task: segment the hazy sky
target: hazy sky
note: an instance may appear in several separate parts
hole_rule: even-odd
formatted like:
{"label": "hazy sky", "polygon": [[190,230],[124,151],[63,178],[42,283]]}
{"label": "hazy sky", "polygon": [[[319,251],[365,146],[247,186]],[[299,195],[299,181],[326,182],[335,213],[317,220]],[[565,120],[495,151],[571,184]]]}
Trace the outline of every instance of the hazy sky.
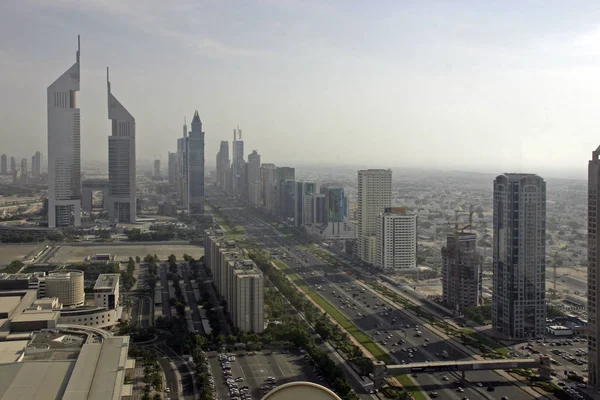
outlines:
{"label": "hazy sky", "polygon": [[167,151],[174,151],[185,115],[189,120],[198,108],[206,134],[207,165],[213,165],[220,140],[232,139],[232,130],[238,123],[243,130],[247,154],[256,148],[266,162],[293,165],[316,163],[397,167],[401,166],[542,172],[563,169],[584,175],[591,153],[600,143],[600,9],[597,2],[533,1],[350,1],[270,0],[250,1],[184,0],[3,0],[0,5],[0,151],[22,158],[37,150],[47,153],[46,87],[75,61],[76,35],[81,33],[81,71],[82,158],[106,160],[108,127],[104,68],[111,66],[112,91],[136,118],[138,161],[160,153],[165,163]]}

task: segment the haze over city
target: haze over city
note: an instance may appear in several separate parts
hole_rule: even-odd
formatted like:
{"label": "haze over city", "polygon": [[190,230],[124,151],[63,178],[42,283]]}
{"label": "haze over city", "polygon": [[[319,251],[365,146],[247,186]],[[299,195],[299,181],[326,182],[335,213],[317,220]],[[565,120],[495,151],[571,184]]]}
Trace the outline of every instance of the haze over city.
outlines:
{"label": "haze over city", "polygon": [[[222,3],[211,1],[46,1],[27,0],[3,2],[0,6],[1,62],[0,91],[11,94],[0,99],[0,117],[3,121],[2,151],[25,155],[30,142],[46,148],[45,88],[64,67],[64,60],[73,57],[74,36],[82,34],[82,82],[78,98],[82,113],[82,159],[106,160],[106,139],[109,129],[106,113],[105,67],[110,64],[113,84],[119,87],[120,97],[136,117],[138,136],[138,160],[151,160],[153,154],[173,149],[173,138],[179,136],[184,117],[198,107],[206,133],[206,151],[214,154],[221,140],[231,140],[232,129],[239,124],[250,148],[257,148],[273,162],[311,164],[446,168],[486,171],[523,170],[555,176],[585,177],[585,161],[598,141],[600,82],[597,72],[600,12],[594,2],[578,2],[577,8],[560,1],[498,4],[471,1],[454,4],[433,1],[364,3],[357,1],[267,1]],[[4,140],[17,134],[21,141]]]}

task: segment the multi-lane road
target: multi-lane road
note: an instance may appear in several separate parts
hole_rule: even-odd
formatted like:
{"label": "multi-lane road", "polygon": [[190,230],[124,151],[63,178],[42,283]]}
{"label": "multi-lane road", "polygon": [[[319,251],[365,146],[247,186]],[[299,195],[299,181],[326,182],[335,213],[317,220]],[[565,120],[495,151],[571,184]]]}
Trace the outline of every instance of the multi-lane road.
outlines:
{"label": "multi-lane road", "polygon": [[[221,193],[210,191],[207,198],[209,204],[218,205],[223,213],[228,215],[233,224],[243,226],[246,232],[246,239],[253,240],[265,248],[287,254],[285,263],[311,287],[348,317],[353,323],[376,341],[392,358],[397,364],[404,363],[444,360],[444,352],[448,353],[448,360],[465,360],[473,359],[456,348],[449,342],[441,340],[439,336],[421,326],[422,321],[414,319],[402,310],[390,308],[377,294],[367,290],[363,291],[353,277],[324,264],[309,252],[302,249],[294,238],[284,235],[254,213],[248,212],[246,205]],[[456,383],[460,378],[459,373],[425,373],[413,375],[412,379],[432,398],[436,392],[441,399],[498,399],[504,396],[510,399],[528,399],[529,395],[497,374],[493,371],[478,371],[467,373],[467,380]],[[494,387],[494,392],[488,391],[487,387]]]}

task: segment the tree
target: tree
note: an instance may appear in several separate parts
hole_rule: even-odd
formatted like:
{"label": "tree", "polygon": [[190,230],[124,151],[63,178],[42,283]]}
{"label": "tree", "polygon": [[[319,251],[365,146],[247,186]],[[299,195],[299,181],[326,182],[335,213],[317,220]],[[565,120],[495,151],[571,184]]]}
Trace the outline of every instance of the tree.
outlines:
{"label": "tree", "polygon": [[170,254],[172,255],[169,255],[167,261],[170,263],[176,263],[177,259],[176,261],[176,256],[174,254]]}
{"label": "tree", "polygon": [[135,257],[136,263],[140,264],[139,263],[141,262],[141,258],[138,256]]}

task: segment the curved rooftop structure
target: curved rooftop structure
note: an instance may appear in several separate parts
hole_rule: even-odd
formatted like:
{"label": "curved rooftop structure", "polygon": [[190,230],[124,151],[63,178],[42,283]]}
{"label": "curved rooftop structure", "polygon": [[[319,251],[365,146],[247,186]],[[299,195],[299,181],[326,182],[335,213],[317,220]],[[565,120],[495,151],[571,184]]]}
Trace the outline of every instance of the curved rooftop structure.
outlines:
{"label": "curved rooftop structure", "polygon": [[261,400],[304,400],[308,399],[313,400],[342,400],[334,392],[327,388],[318,384],[310,382],[291,382],[278,387],[264,396]]}

